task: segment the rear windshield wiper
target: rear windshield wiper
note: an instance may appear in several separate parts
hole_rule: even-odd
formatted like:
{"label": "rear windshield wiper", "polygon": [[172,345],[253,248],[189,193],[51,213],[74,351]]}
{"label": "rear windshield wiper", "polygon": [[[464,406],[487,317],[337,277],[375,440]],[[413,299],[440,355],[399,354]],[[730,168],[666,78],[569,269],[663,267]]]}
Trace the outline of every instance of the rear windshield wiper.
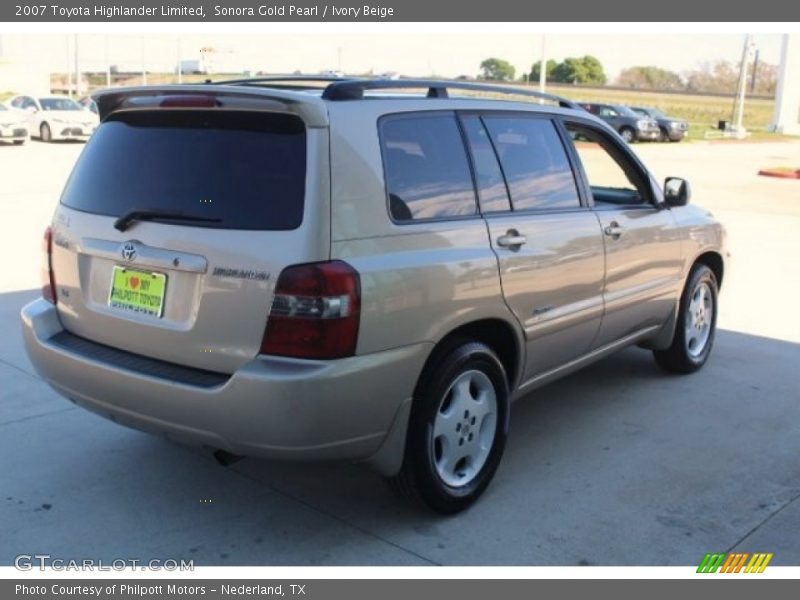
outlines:
{"label": "rear windshield wiper", "polygon": [[132,209],[114,222],[114,227],[120,231],[125,231],[131,223],[135,221],[156,220],[164,220],[190,222],[221,222],[220,218],[190,215],[180,211],[171,211],[155,209]]}

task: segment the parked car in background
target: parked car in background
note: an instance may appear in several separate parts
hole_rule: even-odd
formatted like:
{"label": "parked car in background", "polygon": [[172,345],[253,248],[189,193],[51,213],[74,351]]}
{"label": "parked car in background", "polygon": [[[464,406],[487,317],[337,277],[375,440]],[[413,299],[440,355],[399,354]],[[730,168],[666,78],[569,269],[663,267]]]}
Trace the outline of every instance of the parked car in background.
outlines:
{"label": "parked car in background", "polygon": [[[288,459],[363,461],[391,480],[393,487],[445,514],[465,509],[486,489],[500,462],[509,429],[512,402],[544,384],[630,345],[648,348],[666,371],[688,373],[699,370],[711,354],[726,254],[724,229],[707,210],[689,204],[689,183],[669,177],[662,186],[612,128],[568,100],[531,91],[461,82],[324,79],[325,90],[308,90],[308,82],[263,78],[215,84],[112,89],[94,95],[103,121],[75,165],[44,237],[42,296],[22,309],[26,350],[40,376],[69,400],[118,423],[209,446],[228,454]],[[457,97],[459,90],[490,92],[494,98]],[[524,95],[556,104],[501,100]]]}
{"label": "parked car in background", "polygon": [[97,105],[91,97],[87,96],[83,97],[77,101],[80,106],[84,109],[96,114],[98,113]]}
{"label": "parked car in background", "polygon": [[9,107],[25,113],[28,126],[31,136],[40,138],[43,142],[49,142],[57,140],[74,139],[85,140],[92,134],[99,123],[99,119],[97,115],[82,108],[77,102],[66,96],[44,96],[18,95],[11,98],[7,103]]}
{"label": "parked car in background", "polygon": [[0,103],[0,141],[7,142],[12,142],[17,145],[24,144],[29,138],[29,133],[26,116],[17,111],[9,109]]}
{"label": "parked car in background", "polygon": [[659,139],[660,131],[658,124],[654,119],[638,114],[625,105],[618,104],[582,103],[578,105],[606,122],[619,133],[626,142],[631,143],[638,141],[655,141]]}
{"label": "parked car in background", "polygon": [[640,107],[630,107],[633,111],[642,116],[652,118],[658,123],[660,131],[659,141],[665,142],[667,141],[676,142],[682,140],[688,133],[689,125],[686,120],[669,117],[664,113],[658,109],[649,107]]}

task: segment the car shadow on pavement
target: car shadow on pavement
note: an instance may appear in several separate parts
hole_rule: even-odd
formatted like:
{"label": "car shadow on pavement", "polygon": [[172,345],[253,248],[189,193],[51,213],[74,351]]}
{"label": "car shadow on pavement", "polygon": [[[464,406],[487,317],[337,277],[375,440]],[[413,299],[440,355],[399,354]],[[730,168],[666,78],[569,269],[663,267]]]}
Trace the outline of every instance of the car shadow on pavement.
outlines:
{"label": "car shadow on pavement", "polygon": [[[718,331],[715,350],[706,368],[694,375],[678,376],[661,373],[647,351],[631,348],[534,392],[513,405],[510,438],[496,479],[477,504],[463,514],[443,518],[397,498],[377,476],[360,465],[279,463],[246,458],[225,468],[215,462],[209,450],[186,447],[114,425],[68,403],[32,374],[18,335],[0,340],[0,375],[5,391],[0,398],[0,450],[5,458],[0,506],[0,564],[10,564],[15,553],[33,551],[63,556],[183,557],[204,564],[689,564],[708,551],[723,551],[739,542],[746,551],[747,533],[760,530],[767,544],[783,549],[774,564],[798,564],[800,543],[775,519],[777,530],[770,537],[767,522],[780,512],[787,519],[800,492],[799,437],[800,406],[795,373],[800,345],[728,331]],[[18,331],[19,306],[39,292],[27,291],[0,295],[0,321],[4,331]]]}

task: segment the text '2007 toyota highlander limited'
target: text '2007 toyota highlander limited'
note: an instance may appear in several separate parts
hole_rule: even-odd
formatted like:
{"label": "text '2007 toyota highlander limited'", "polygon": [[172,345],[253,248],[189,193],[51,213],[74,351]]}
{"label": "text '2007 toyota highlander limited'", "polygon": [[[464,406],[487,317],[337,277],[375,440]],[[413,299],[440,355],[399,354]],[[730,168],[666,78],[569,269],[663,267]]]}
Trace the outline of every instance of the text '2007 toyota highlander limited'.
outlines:
{"label": "text '2007 toyota highlander limited'", "polygon": [[[443,513],[461,511],[482,493],[498,468],[509,428],[511,402],[543,384],[634,343],[652,350],[659,366],[686,374],[704,365],[713,345],[719,288],[724,274],[724,231],[706,210],[689,205],[689,184],[672,177],[661,187],[612,128],[565,99],[464,82],[348,80],[268,79],[213,84],[107,90],[94,95],[102,121],[74,168],[45,236],[43,297],[22,309],[25,348],[40,375],[67,399],[119,423],[239,455],[287,459],[364,461],[391,480],[396,487]],[[496,99],[514,94],[546,99],[555,105]]]}

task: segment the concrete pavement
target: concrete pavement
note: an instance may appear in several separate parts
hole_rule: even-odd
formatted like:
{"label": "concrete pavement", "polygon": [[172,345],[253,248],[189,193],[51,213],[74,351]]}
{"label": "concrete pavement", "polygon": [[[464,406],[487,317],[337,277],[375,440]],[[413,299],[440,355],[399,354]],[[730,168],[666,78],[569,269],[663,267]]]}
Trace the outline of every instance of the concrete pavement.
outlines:
{"label": "concrete pavement", "polygon": [[244,460],[226,468],[216,464],[206,450],[184,447],[115,425],[67,403],[36,377],[22,350],[18,321],[19,307],[38,294],[40,236],[79,145],[33,143],[22,148],[0,148],[4,186],[0,191],[0,438],[0,564],[11,564],[17,554],[46,553],[63,558],[193,558],[198,565],[414,565],[644,565],[697,564],[706,552],[736,550],[774,552],[773,564],[800,564],[800,402],[796,373],[800,360],[800,322],[796,310],[800,281],[800,182],[757,178],[758,168],[800,163],[800,143],[637,145],[636,149],[659,176],[685,175],[693,182],[695,201],[713,210],[728,226],[734,263],[725,281],[715,353],[703,372],[687,377],[663,375],[646,351],[630,349],[536,392],[512,407],[512,430],[504,460],[492,485],[478,504],[464,514],[444,519],[410,507],[390,493],[377,476],[355,465],[303,465]]}

